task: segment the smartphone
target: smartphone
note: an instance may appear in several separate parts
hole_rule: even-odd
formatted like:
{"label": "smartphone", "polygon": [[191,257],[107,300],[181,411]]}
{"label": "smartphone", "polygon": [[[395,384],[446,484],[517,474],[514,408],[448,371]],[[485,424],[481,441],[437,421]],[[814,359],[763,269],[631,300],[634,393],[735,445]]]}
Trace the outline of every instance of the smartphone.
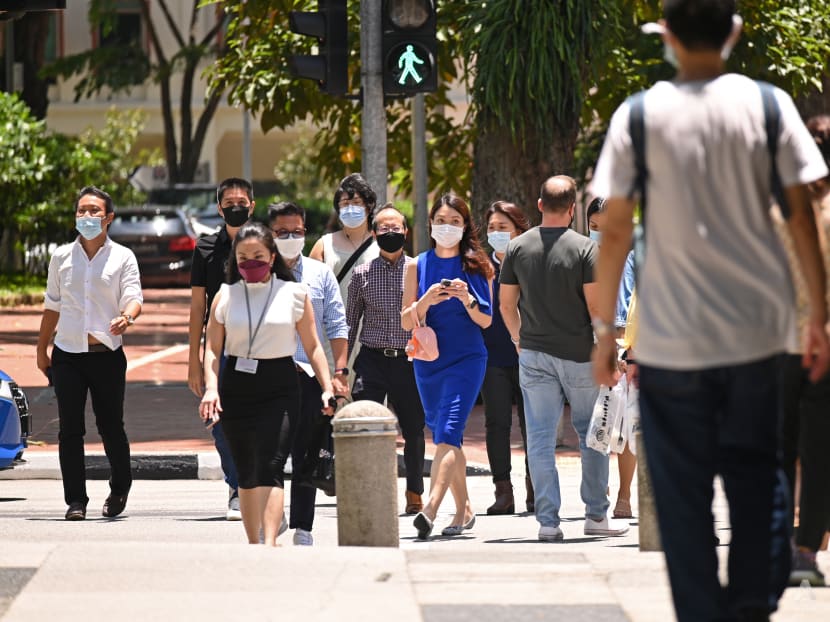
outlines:
{"label": "smartphone", "polygon": [[47,367],[45,374],[47,378],[49,388],[53,386],[53,380],[51,367]]}
{"label": "smartphone", "polygon": [[449,279],[443,278],[445,279],[441,279],[440,283],[442,287],[449,287],[452,285],[452,281]]}
{"label": "smartphone", "polygon": [[204,421],[205,428],[206,430],[210,430],[218,423],[219,419],[212,419],[208,419]]}
{"label": "smartphone", "polygon": [[336,409],[338,404],[337,403],[337,399],[334,397],[330,397],[328,401],[328,404],[330,408]]}

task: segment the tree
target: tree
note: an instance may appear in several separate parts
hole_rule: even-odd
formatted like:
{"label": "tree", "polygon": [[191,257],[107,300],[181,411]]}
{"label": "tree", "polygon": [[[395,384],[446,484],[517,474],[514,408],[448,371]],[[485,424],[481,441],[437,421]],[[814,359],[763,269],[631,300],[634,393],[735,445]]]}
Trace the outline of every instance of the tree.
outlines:
{"label": "tree", "polygon": [[36,119],[28,107],[18,96],[0,93],[0,125],[5,129],[0,134],[0,152],[5,155],[0,161],[0,271],[6,273],[21,271],[24,267],[24,251],[29,253],[29,270],[44,271],[48,260],[47,250],[49,243],[61,243],[69,240],[74,223],[71,207],[78,189],[87,185],[95,185],[109,191],[117,205],[136,200],[135,192],[128,182],[129,175],[138,163],[158,161],[158,155],[144,152],[132,153],[143,126],[143,115],[139,112],[108,112],[105,129],[98,131],[88,130],[75,137],[49,132],[42,120]]}
{"label": "tree", "polygon": [[[139,39],[120,40],[116,36],[114,43],[61,59],[46,69],[48,75],[67,77],[80,74],[81,79],[75,88],[75,101],[97,95],[107,88],[112,94],[128,90],[149,80],[159,85],[164,135],[164,150],[170,183],[192,182],[196,172],[207,131],[225,92],[223,81],[214,81],[199,116],[193,114],[194,84],[204,63],[222,58],[228,49],[223,36],[225,14],[216,7],[203,8],[199,0],[192,0],[190,18],[183,28],[172,17],[167,0],[139,0],[141,15],[149,36],[151,53],[145,51]],[[89,23],[105,35],[114,34],[117,21],[116,0],[90,0]],[[175,50],[166,50],[158,34],[162,25],[170,30],[177,46]],[[181,90],[178,96],[178,129],[177,133],[172,80],[176,73],[181,73]],[[210,25],[206,33],[198,36],[198,26],[206,14],[211,16]]]}

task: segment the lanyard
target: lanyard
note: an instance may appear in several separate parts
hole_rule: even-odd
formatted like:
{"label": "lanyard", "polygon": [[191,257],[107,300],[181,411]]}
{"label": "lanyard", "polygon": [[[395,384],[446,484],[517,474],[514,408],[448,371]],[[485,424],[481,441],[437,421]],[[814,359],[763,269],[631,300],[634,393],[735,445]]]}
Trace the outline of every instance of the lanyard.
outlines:
{"label": "lanyard", "polygon": [[247,355],[247,358],[250,358],[252,346],[255,338],[260,328],[268,309],[274,282],[273,276],[271,277],[268,297],[267,297],[257,324],[256,329],[252,329],[252,324],[251,311],[247,287],[247,283],[243,282],[246,301],[246,306],[248,318],[249,336],[249,343]]}

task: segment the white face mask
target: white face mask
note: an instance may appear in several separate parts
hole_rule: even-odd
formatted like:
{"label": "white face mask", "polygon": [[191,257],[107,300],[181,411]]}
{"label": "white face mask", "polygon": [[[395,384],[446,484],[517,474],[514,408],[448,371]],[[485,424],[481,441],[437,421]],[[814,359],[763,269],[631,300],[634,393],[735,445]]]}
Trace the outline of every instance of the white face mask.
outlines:
{"label": "white face mask", "polygon": [[492,231],[487,234],[488,243],[496,253],[504,253],[511,238],[511,233],[507,231]]}
{"label": "white face mask", "polygon": [[287,239],[283,239],[275,238],[275,243],[280,254],[284,259],[291,260],[299,256],[304,248],[305,238],[294,238],[290,237]]}
{"label": "white face mask", "polygon": [[448,224],[432,225],[431,236],[436,242],[439,245],[446,248],[451,248],[460,242],[463,236],[464,228]]}
{"label": "white face mask", "polygon": [[364,223],[366,219],[366,210],[363,206],[349,204],[340,208],[339,213],[339,219],[344,226],[348,228],[354,228],[358,227]]}

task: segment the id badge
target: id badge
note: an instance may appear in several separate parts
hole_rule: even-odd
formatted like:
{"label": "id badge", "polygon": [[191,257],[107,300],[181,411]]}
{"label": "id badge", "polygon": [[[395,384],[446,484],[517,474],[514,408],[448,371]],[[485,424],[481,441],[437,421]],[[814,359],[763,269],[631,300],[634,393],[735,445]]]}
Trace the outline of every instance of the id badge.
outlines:
{"label": "id badge", "polygon": [[236,361],[235,370],[245,373],[254,374],[257,372],[258,360],[239,357]]}

